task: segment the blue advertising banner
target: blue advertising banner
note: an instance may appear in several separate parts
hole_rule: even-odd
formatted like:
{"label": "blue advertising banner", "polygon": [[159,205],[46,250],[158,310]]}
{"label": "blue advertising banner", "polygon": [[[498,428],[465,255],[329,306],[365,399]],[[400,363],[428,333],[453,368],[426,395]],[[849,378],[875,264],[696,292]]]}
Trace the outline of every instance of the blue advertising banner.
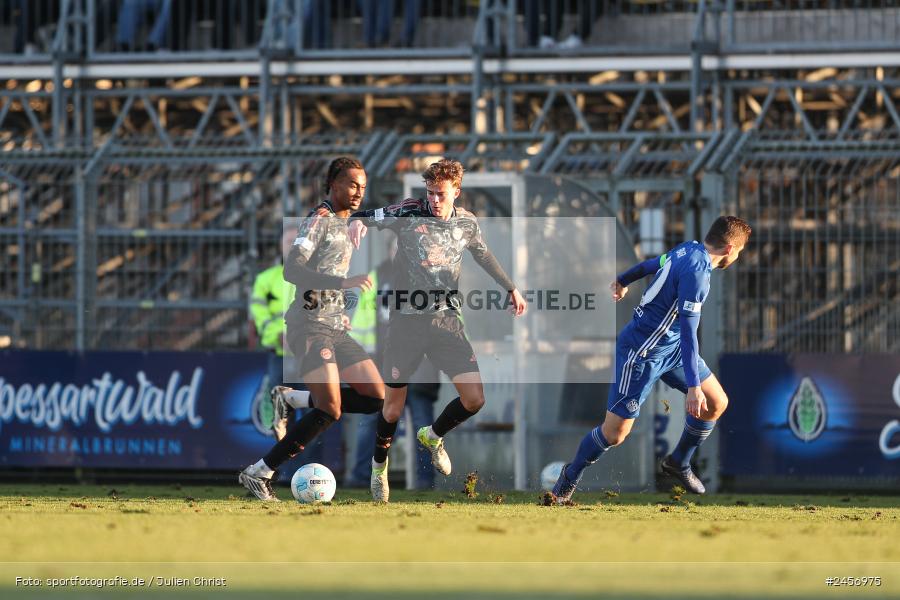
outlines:
{"label": "blue advertising banner", "polygon": [[275,442],[268,429],[272,411],[267,399],[267,354],[243,352],[93,352],[81,353],[30,351],[0,351],[0,466],[28,467],[51,466],[60,467],[182,469],[239,469],[265,454]]}
{"label": "blue advertising banner", "polygon": [[727,354],[720,358],[720,377],[730,400],[728,409],[719,424],[721,435],[721,473],[733,476],[762,475],[831,476],[876,478],[900,476],[900,401],[900,355],[841,355],[807,354],[784,355]]}

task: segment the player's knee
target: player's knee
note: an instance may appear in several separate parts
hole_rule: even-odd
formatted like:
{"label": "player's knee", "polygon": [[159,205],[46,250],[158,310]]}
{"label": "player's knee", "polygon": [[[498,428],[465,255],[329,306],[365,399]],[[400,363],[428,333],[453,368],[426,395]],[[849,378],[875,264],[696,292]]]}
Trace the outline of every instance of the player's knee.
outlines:
{"label": "player's knee", "polygon": [[330,399],[326,401],[317,402],[316,408],[327,414],[336,421],[340,419],[342,413],[340,401],[334,401]]}
{"label": "player's knee", "polygon": [[712,412],[711,418],[717,419],[724,413],[727,408],[729,401],[727,396],[724,392],[716,398],[711,408]]}
{"label": "player's knee", "polygon": [[393,423],[397,422],[402,416],[404,408],[403,403],[391,403],[385,402],[382,413],[386,421]]}
{"label": "player's knee", "polygon": [[614,429],[608,433],[604,433],[604,436],[611,446],[616,446],[621,444],[625,439],[629,435],[627,431],[616,430]]}
{"label": "player's knee", "polygon": [[627,429],[612,426],[608,426],[605,422],[601,428],[604,437],[610,446],[616,446],[622,443],[628,435],[629,430]]}
{"label": "player's knee", "polygon": [[460,397],[460,401],[466,410],[472,413],[478,412],[485,404],[485,398],[483,393],[476,393],[472,394],[468,394]]}
{"label": "player's knee", "polygon": [[383,384],[375,383],[367,383],[356,386],[357,391],[362,395],[383,400],[385,397],[385,387]]}

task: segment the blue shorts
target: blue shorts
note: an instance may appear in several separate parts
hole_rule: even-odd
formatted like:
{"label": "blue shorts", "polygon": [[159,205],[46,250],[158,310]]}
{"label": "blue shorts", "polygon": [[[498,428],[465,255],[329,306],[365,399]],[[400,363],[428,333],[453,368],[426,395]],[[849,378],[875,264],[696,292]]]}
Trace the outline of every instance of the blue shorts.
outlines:
{"label": "blue shorts", "polygon": [[[623,418],[632,419],[639,415],[641,407],[656,381],[660,379],[671,388],[687,393],[687,388],[680,346],[676,345],[670,350],[653,350],[646,356],[639,356],[631,345],[616,344],[616,379],[610,386],[607,406],[607,410]],[[702,357],[698,357],[698,372],[701,383],[712,374]]]}

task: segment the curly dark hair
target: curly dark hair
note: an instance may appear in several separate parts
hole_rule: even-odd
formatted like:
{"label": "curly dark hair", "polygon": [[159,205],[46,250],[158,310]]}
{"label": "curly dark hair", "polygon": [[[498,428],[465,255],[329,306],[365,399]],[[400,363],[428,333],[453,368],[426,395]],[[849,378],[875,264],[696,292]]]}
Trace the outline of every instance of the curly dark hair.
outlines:
{"label": "curly dark hair", "polygon": [[365,170],[360,161],[354,158],[345,156],[334,159],[330,164],[328,168],[325,180],[325,194],[330,193],[331,187],[334,181],[345,171],[351,169],[358,169]]}

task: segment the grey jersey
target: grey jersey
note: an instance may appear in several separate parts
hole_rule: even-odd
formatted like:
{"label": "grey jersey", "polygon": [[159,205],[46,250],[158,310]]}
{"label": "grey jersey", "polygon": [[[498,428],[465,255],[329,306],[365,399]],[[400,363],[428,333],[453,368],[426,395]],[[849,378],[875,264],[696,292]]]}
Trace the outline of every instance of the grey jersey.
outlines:
{"label": "grey jersey", "polygon": [[[348,235],[347,220],[336,216],[330,204],[326,201],[314,208],[300,224],[298,235],[294,242],[285,265],[286,278],[297,286],[296,296],[286,316],[288,322],[295,322],[299,319],[320,323],[336,329],[343,329],[342,320],[345,305],[343,291],[340,287],[341,281],[347,276],[353,248]],[[328,212],[328,216],[322,216],[318,213],[323,209]]]}
{"label": "grey jersey", "polygon": [[[356,212],[352,217],[361,219],[367,226],[392,229],[398,235],[398,248],[396,258],[396,289],[411,292],[421,290],[432,296],[436,292],[443,292],[445,299],[450,292],[457,292],[464,252],[468,250],[479,265],[486,269],[499,283],[510,290],[514,287],[497,263],[485,242],[475,214],[457,206],[451,218],[445,221],[434,216],[426,200],[408,199],[400,203],[379,209]],[[399,308],[403,312],[414,312],[408,303]],[[449,308],[446,303],[441,302],[434,308],[442,309]]]}

